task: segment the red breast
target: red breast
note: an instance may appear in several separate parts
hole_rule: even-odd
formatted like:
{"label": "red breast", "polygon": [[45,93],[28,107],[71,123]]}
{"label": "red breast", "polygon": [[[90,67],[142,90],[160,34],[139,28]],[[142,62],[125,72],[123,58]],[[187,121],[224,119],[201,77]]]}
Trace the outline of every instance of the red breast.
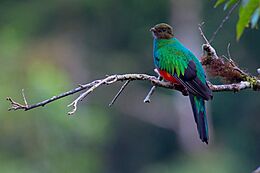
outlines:
{"label": "red breast", "polygon": [[167,72],[163,70],[158,70],[160,75],[167,81],[171,82],[175,84],[180,84],[180,83],[177,79]]}

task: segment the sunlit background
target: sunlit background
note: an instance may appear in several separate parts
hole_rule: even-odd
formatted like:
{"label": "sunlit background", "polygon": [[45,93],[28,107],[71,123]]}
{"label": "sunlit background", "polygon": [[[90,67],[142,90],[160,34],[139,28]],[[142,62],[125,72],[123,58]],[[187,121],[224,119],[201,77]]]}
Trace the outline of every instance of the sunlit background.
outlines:
{"label": "sunlit background", "polygon": [[[76,98],[77,94],[36,109],[28,111],[7,111],[9,105],[5,98],[9,96],[22,102],[21,90],[25,88],[25,93],[29,103],[35,103],[71,89],[78,85],[103,77],[108,74],[135,73],[144,73],[153,74],[152,45],[152,36],[148,29],[159,22],[168,22],[174,26],[175,34],[181,41],[199,57],[203,42],[198,29],[198,24],[204,22],[203,29],[207,37],[211,36],[226,14],[221,7],[213,9],[214,1],[206,0],[171,0],[63,0],[29,0],[25,1],[11,0],[0,0],[0,7],[0,116],[0,173],[55,173],[59,172],[118,173],[168,173],[172,172],[185,173],[226,173],[251,172],[259,166],[260,162],[260,93],[251,91],[214,93],[214,99],[208,103],[208,113],[210,125],[210,144],[205,146],[199,139],[188,99],[174,91],[158,88],[152,98],[152,103],[144,105],[143,100],[151,86],[149,82],[132,82],[112,107],[107,106],[120,87],[122,83],[100,88],[90,95],[80,104],[75,116],[67,116],[67,105]],[[227,55],[227,44],[231,43],[231,56],[239,65],[252,74],[256,74],[256,69],[260,67],[259,51],[260,39],[260,30],[246,30],[240,41],[235,41],[235,24],[237,20],[237,9],[214,40],[213,45],[220,55]],[[220,82],[213,78],[213,82]]]}

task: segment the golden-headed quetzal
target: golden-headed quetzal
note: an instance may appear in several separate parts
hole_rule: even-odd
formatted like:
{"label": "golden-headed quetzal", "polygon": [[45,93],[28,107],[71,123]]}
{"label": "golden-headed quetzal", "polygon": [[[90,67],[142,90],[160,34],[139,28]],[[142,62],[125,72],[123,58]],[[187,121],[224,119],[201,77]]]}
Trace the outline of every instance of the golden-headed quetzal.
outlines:
{"label": "golden-headed quetzal", "polygon": [[194,54],[182,44],[179,40],[174,37],[173,29],[170,25],[163,23],[154,26],[150,30],[153,34],[154,39],[153,48],[153,53],[154,63],[156,68],[160,74],[165,80],[184,87],[188,90],[190,100],[198,132],[201,140],[208,144],[209,136],[207,120],[205,106],[205,100],[212,99],[212,92],[207,84],[204,70],[201,64]]}

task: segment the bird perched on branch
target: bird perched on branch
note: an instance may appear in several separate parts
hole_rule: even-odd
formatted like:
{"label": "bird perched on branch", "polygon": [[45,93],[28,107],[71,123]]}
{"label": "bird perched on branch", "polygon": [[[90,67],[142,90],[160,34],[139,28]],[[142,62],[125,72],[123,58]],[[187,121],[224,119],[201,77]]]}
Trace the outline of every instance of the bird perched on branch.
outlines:
{"label": "bird perched on branch", "polygon": [[189,94],[190,101],[192,108],[200,139],[204,142],[208,144],[209,136],[205,104],[205,100],[212,99],[212,92],[207,84],[204,70],[201,64],[194,54],[182,44],[179,40],[174,37],[173,28],[169,25],[165,23],[160,23],[151,28],[150,30],[152,33],[154,38],[153,47],[153,53],[154,63],[156,68],[165,81],[169,81],[176,85],[180,85],[187,89]]}

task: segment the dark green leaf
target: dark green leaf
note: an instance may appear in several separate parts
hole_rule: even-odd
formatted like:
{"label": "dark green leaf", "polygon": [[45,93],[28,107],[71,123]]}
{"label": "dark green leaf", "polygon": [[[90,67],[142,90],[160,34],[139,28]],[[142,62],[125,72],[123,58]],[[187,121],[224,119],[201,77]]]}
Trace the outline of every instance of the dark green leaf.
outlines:
{"label": "dark green leaf", "polygon": [[240,8],[239,15],[239,19],[237,23],[236,30],[237,35],[237,39],[238,41],[241,36],[245,28],[246,27],[247,27],[250,21],[251,17],[259,6],[259,0],[250,0],[245,6],[241,6]]}

